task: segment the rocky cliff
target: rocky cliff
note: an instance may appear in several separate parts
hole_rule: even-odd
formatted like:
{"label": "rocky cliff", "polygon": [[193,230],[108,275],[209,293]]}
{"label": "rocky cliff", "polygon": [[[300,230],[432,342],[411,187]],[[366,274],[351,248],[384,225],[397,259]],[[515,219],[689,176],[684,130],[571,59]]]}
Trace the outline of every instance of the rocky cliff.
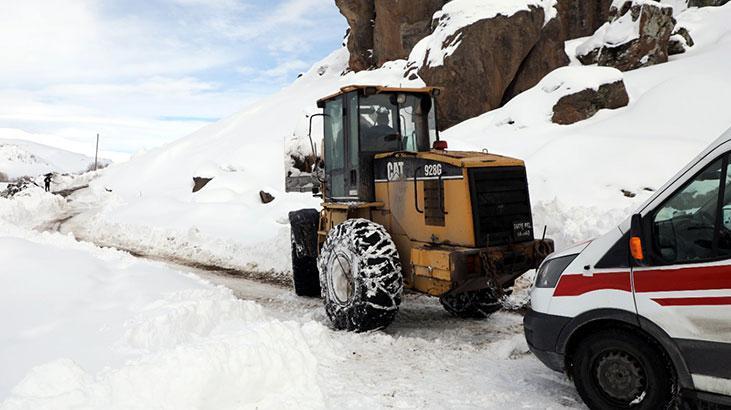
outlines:
{"label": "rocky cliff", "polygon": [[[567,39],[589,36],[607,20],[611,0],[537,0],[490,2],[464,7],[475,0],[343,0],[336,0],[336,4],[349,23],[350,28],[347,44],[350,53],[349,70],[358,71],[380,67],[386,62],[401,59],[408,59],[411,70],[405,75],[418,75],[429,85],[442,87],[440,119],[442,129],[500,106],[521,92],[535,85],[549,72],[568,63],[568,58],[563,50],[563,42]],[[421,52],[413,54],[417,44],[445,29],[452,29],[461,9],[481,9],[484,17],[465,24],[440,41],[454,42],[454,51],[439,64],[429,64],[417,59],[430,58]],[[439,53],[445,44],[437,44],[433,41],[426,53]],[[514,10],[517,3],[519,10]]]}

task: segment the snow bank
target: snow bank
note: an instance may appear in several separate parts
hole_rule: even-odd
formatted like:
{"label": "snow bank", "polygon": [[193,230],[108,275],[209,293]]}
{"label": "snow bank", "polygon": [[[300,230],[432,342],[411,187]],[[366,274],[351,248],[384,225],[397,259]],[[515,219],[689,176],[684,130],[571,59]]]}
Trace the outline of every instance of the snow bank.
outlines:
{"label": "snow bank", "polygon": [[500,15],[509,17],[520,11],[529,11],[531,7],[543,7],[547,22],[558,14],[555,8],[556,0],[454,0],[449,2],[432,17],[438,21],[437,26],[430,35],[419,41],[412,50],[408,59],[417,70],[424,66],[436,67],[444,64],[444,59],[452,54],[459,46],[461,42],[461,36],[454,37],[456,33],[461,29],[482,20],[493,18]]}
{"label": "snow bank", "polygon": [[257,303],[234,299],[231,290],[212,286],[191,275],[183,275],[160,264],[139,261],[121,252],[100,249],[57,234],[37,234],[0,224],[0,254],[6,268],[0,276],[0,310],[7,313],[0,320],[4,335],[0,347],[0,398],[7,397],[0,405],[1,409],[132,408],[321,408],[323,399],[316,381],[317,361],[310,350],[313,323],[305,331],[300,323],[273,321]]}
{"label": "snow bank", "polygon": [[25,228],[30,229],[36,228],[67,214],[69,208],[68,204],[62,197],[45,192],[42,188],[34,186],[17,194],[11,198],[4,198],[0,197],[0,223],[6,223]]}
{"label": "snow bank", "polygon": [[588,89],[598,90],[601,85],[622,81],[623,77],[622,71],[609,67],[585,66],[587,67],[562,67],[550,73],[539,82],[534,88],[518,95],[500,109],[492,112],[489,116],[481,117],[480,123],[483,127],[487,121],[492,126],[501,126],[508,125],[518,129],[531,127],[544,126],[550,124],[554,106],[562,97]]}

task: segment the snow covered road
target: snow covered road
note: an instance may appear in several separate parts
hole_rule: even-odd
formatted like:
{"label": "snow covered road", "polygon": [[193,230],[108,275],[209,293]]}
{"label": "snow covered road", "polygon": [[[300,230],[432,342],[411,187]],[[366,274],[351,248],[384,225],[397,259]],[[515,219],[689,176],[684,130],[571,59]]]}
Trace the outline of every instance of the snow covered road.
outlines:
{"label": "snow covered road", "polygon": [[19,203],[0,202],[5,218],[22,217],[27,228],[5,221],[0,223],[0,256],[7,266],[0,275],[0,310],[11,313],[0,318],[0,409],[131,408],[193,409],[272,408],[574,408],[583,406],[568,379],[545,368],[527,350],[518,313],[502,312],[485,321],[454,320],[445,313],[436,299],[407,293],[397,321],[384,332],[354,334],[329,330],[319,299],[297,298],[286,285],[249,280],[226,271],[211,271],[138,258],[126,253],[76,241],[73,236],[26,229],[33,226],[47,227],[51,215],[69,215],[68,203],[57,202],[55,197],[37,193],[26,201],[36,206],[19,213]]}

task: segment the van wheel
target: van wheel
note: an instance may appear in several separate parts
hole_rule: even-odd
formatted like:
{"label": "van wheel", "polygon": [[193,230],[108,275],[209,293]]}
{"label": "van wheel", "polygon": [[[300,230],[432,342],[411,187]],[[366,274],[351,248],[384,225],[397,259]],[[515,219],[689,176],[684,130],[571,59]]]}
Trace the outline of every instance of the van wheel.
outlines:
{"label": "van wheel", "polygon": [[674,373],[664,355],[644,338],[637,334],[619,329],[609,329],[593,333],[580,341],[571,361],[574,382],[579,394],[588,406],[593,409],[625,408],[640,409],[667,409],[672,402],[675,383]]}
{"label": "van wheel", "polygon": [[289,216],[291,231],[291,247],[293,282],[295,292],[298,296],[315,297],[319,297],[321,292],[316,260],[317,248],[317,233],[319,222],[319,212],[314,209],[303,209],[296,211],[289,212]]}
{"label": "van wheel", "polygon": [[394,320],[400,304],[403,285],[402,273],[397,250],[390,236],[382,226],[366,219],[350,219],[334,227],[330,232],[318,258],[320,280],[326,313],[336,329],[360,332],[384,328]]}

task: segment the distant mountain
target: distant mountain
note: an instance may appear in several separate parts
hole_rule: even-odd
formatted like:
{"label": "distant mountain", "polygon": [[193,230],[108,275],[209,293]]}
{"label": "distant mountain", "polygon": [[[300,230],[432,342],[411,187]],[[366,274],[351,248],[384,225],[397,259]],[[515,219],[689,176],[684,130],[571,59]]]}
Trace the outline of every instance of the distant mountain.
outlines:
{"label": "distant mountain", "polygon": [[[36,176],[51,172],[62,173],[80,173],[86,171],[94,162],[94,158],[67,150],[29,141],[33,134],[29,134],[13,130],[0,130],[0,179],[13,179],[23,176]],[[100,160],[100,164],[109,165],[109,160]],[[26,136],[30,138],[22,138]]]}

